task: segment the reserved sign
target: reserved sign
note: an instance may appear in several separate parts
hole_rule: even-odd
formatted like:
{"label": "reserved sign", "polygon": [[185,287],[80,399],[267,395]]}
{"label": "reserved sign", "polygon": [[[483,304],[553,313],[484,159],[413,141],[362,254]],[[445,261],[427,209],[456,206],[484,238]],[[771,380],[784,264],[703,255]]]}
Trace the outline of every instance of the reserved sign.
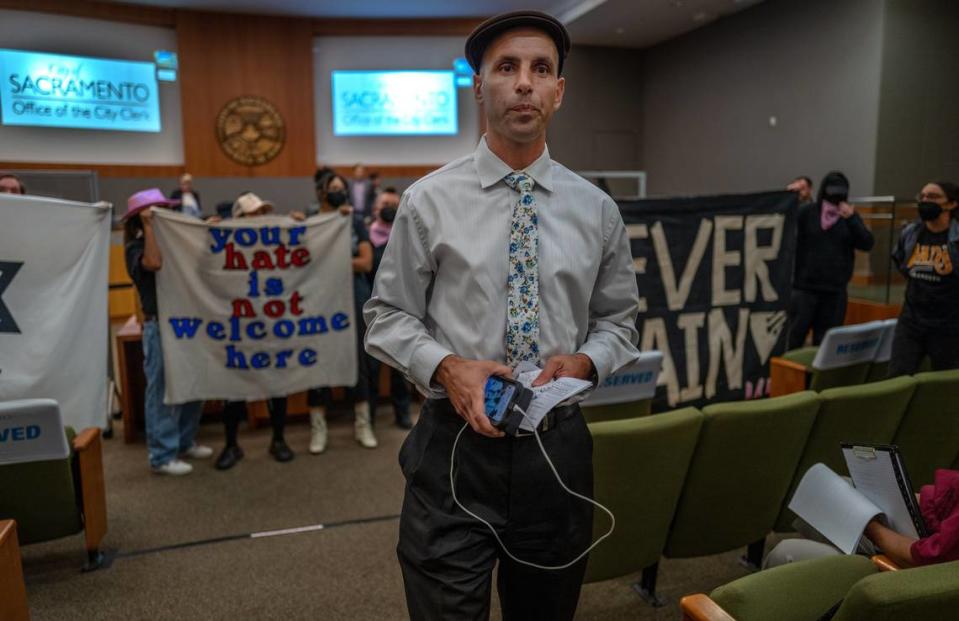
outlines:
{"label": "reserved sign", "polygon": [[0,402],[0,464],[21,463],[65,459],[70,455],[57,402],[50,399],[31,399],[23,400]]}

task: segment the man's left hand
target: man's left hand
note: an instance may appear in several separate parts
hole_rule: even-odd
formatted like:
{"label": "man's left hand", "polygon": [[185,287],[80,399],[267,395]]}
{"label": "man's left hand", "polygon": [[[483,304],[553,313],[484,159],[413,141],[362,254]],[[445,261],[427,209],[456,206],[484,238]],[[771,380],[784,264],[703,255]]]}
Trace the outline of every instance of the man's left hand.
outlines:
{"label": "man's left hand", "polygon": [[854,208],[846,201],[842,201],[838,206],[839,214],[843,219],[847,219],[851,217],[855,212]]}
{"label": "man's left hand", "polygon": [[534,387],[543,385],[554,379],[564,377],[572,377],[587,380],[591,380],[596,371],[591,359],[586,354],[578,353],[570,355],[557,355],[549,358],[543,370],[533,383]]}

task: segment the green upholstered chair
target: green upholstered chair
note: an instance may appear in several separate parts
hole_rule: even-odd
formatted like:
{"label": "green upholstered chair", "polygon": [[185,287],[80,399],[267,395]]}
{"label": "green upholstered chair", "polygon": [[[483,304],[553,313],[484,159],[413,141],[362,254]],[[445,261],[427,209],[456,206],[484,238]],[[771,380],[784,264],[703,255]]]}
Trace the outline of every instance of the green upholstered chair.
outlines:
{"label": "green upholstered chair", "polygon": [[813,363],[819,348],[814,346],[797,349],[784,353],[782,358],[788,361],[805,366],[807,375],[807,387],[811,390],[818,392],[829,388],[861,384],[867,381],[872,362],[863,362],[847,366],[823,370],[815,369]]}
{"label": "green upholstered chair", "polygon": [[950,468],[954,461],[959,455],[959,370],[920,373],[914,376],[918,385],[892,442],[899,447],[913,486],[917,491],[919,486],[932,483],[936,468]]}
{"label": "green upholstered chair", "polygon": [[703,409],[704,417],[703,425],[665,550],[666,557],[691,557],[715,554],[743,546],[750,546],[747,560],[756,565],[760,563],[765,537],[772,529],[820,406],[819,397],[810,390],[781,397],[750,401],[714,404]]}
{"label": "green upholstered chair", "polygon": [[[655,416],[588,424],[593,440],[594,492],[596,500],[611,510],[617,519],[614,533],[590,554],[584,582],[597,582],[637,572],[658,564],[698,437],[703,418],[702,412],[694,408],[685,408]],[[610,520],[604,512],[596,510],[594,514],[594,539],[607,532]],[[643,596],[650,601],[655,600],[655,582]]]}
{"label": "green upholstered chair", "polygon": [[848,473],[840,446],[841,442],[853,442],[887,444],[892,441],[916,387],[916,379],[907,376],[867,384],[829,389],[819,393],[822,404],[783,503],[776,525],[777,532],[791,531],[795,514],[787,509],[787,505],[805,472],[815,463],[823,463],[835,472],[848,477]]}
{"label": "green upholstered chair", "polygon": [[70,427],[64,429],[69,444],[69,456],[65,458],[0,464],[0,519],[16,520],[20,544],[24,545],[56,539],[84,532],[88,557],[85,569],[96,569],[105,561],[99,549],[107,527],[101,439],[99,428],[90,428],[76,436]]}
{"label": "green upholstered chair", "polygon": [[854,621],[862,619],[873,621],[935,621],[954,618],[959,614],[959,562],[952,562],[890,572],[883,572],[865,578],[854,585],[847,594],[833,621]]}
{"label": "green upholstered chair", "polygon": [[714,590],[710,596],[696,595],[683,598],[681,605],[685,621],[815,621],[841,601],[832,619],[837,621],[937,621],[956,618],[959,607],[959,561],[896,571],[879,571],[866,557],[841,555],[793,563],[747,576]]}
{"label": "green upholstered chair", "polygon": [[596,423],[621,420],[639,417],[648,416],[651,412],[651,400],[648,399],[640,401],[625,403],[598,405],[582,407],[582,412],[587,423]]}
{"label": "green upholstered chair", "polygon": [[880,571],[867,557],[855,555],[838,555],[788,564],[758,572],[731,582],[712,591],[709,598],[720,610],[709,616],[688,614],[689,604],[686,597],[681,605],[687,618],[699,621],[724,619],[742,621],[815,621],[842,600],[857,582]]}

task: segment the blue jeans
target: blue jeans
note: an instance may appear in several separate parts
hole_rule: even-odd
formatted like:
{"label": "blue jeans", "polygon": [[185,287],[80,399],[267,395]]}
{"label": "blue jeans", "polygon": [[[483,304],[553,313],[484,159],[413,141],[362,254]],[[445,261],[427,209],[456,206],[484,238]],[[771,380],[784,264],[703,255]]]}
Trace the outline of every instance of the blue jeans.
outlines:
{"label": "blue jeans", "polygon": [[159,329],[156,320],[144,321],[143,330],[144,370],[146,378],[145,402],[144,411],[149,460],[151,467],[157,467],[172,461],[179,454],[191,448],[194,444],[201,414],[202,402],[198,401],[177,405],[164,405],[163,400],[165,387],[164,380],[163,359]]}

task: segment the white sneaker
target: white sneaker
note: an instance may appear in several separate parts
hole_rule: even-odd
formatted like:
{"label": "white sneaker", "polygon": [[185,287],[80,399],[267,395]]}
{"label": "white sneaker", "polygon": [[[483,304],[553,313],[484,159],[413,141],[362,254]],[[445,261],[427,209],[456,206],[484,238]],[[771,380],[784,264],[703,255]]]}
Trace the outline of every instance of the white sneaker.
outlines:
{"label": "white sneaker", "polygon": [[152,467],[152,471],[156,474],[161,474],[175,476],[180,476],[188,474],[193,471],[193,467],[189,464],[178,459],[175,459],[160,466]]}
{"label": "white sneaker", "polygon": [[308,451],[312,454],[320,454],[324,452],[327,444],[327,427],[324,410],[320,408],[310,410],[311,430],[311,438]]}
{"label": "white sneaker", "polygon": [[359,444],[365,448],[371,449],[378,447],[378,442],[373,432],[371,421],[371,415],[368,403],[361,403],[354,406],[355,418],[355,438]]}
{"label": "white sneaker", "polygon": [[210,458],[213,454],[213,449],[210,447],[202,445],[194,444],[191,448],[181,453],[179,456],[192,459],[205,459]]}

